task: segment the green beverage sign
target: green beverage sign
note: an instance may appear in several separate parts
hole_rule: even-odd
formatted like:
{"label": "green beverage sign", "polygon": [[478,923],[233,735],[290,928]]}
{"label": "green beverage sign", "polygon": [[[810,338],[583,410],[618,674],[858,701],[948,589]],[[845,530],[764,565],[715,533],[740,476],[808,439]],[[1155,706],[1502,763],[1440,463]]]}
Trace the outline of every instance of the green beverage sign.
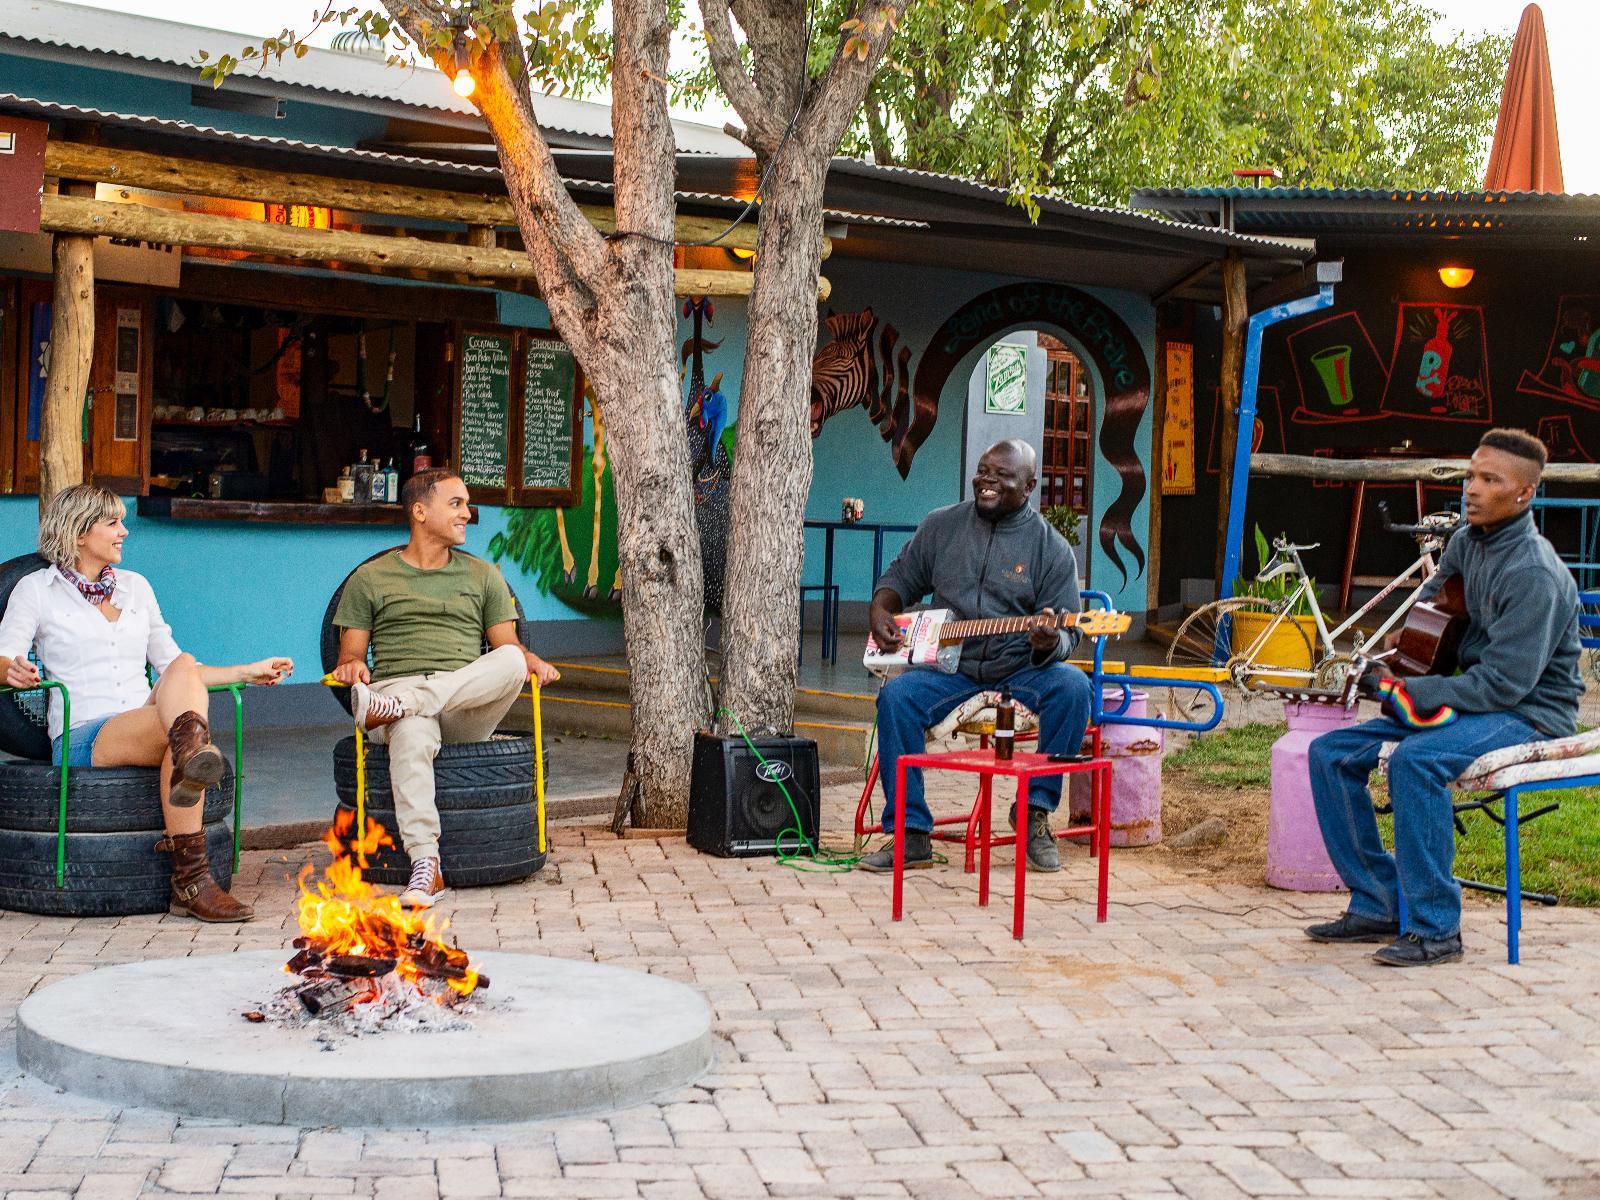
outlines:
{"label": "green beverage sign", "polygon": [[1025,415],[1027,389],[1026,348],[1017,344],[999,343],[989,348],[986,356],[987,372],[985,395],[985,412],[994,414]]}

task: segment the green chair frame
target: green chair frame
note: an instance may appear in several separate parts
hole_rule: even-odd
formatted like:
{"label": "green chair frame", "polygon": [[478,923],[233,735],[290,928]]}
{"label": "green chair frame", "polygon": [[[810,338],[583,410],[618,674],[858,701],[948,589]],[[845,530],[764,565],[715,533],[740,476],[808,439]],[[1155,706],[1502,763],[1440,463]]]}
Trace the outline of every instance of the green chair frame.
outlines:
{"label": "green chair frame", "polygon": [[[34,688],[22,689],[0,686],[0,695],[17,695],[54,690],[59,692],[63,707],[63,726],[59,780],[55,878],[57,888],[65,888],[69,766],[71,742],[71,704],[69,690],[59,681],[46,679]],[[234,750],[233,814],[233,870],[238,871],[241,852],[243,785],[245,775],[243,729],[243,683],[210,685],[207,693],[229,692],[233,701]]]}

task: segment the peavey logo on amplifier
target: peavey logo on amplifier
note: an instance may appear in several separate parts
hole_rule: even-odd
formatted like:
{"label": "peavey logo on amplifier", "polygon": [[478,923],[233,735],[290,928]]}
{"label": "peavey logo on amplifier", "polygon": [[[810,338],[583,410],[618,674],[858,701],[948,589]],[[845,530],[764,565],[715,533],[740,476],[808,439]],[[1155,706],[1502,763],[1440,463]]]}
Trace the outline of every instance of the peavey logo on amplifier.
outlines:
{"label": "peavey logo on amplifier", "polygon": [[793,772],[788,763],[780,761],[776,762],[768,761],[758,764],[755,773],[758,779],[770,783],[782,783],[793,778]]}

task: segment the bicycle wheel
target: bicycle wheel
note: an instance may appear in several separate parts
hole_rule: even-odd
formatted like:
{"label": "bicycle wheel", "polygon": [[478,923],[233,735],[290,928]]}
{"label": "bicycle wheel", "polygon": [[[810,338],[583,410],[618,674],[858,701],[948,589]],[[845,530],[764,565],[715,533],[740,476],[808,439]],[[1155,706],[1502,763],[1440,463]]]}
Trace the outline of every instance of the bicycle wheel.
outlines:
{"label": "bicycle wheel", "polygon": [[[1175,670],[1222,667],[1229,671],[1228,679],[1216,683],[1226,700],[1263,683],[1287,682],[1304,675],[1309,686],[1309,665],[1317,660],[1310,639],[1296,621],[1286,618],[1272,626],[1269,636],[1254,634],[1250,645],[1239,648],[1246,653],[1236,653],[1231,617],[1259,618],[1262,624],[1272,623],[1279,613],[1273,605],[1257,598],[1239,597],[1213,601],[1192,612],[1179,627],[1166,655],[1167,668]],[[1203,720],[1209,711],[1210,697],[1194,689],[1170,688],[1167,697],[1169,715],[1175,719]],[[1291,673],[1285,677],[1271,679],[1273,667]]]}

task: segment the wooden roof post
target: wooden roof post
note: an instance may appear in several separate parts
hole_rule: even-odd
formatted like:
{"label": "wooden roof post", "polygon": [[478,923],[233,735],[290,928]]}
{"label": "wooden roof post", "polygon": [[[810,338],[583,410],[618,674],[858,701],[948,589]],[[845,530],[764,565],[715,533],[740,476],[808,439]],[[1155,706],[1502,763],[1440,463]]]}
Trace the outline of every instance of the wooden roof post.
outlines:
{"label": "wooden roof post", "polygon": [[[52,238],[53,284],[49,360],[40,431],[39,503],[41,511],[52,496],[84,480],[83,418],[94,345],[94,292],[93,237],[58,233]],[[94,197],[94,184],[62,184],[67,194]]]}
{"label": "wooden roof post", "polygon": [[[1242,368],[1248,312],[1245,265],[1238,250],[1228,250],[1222,266],[1223,298],[1222,342],[1220,370],[1221,439],[1217,529],[1220,534],[1215,548],[1214,571],[1217,595],[1221,596],[1228,581],[1222,579],[1225,544],[1220,532],[1227,528],[1231,497],[1231,470],[1239,431],[1238,416],[1242,386]],[[1244,435],[1253,437],[1253,428]]]}

